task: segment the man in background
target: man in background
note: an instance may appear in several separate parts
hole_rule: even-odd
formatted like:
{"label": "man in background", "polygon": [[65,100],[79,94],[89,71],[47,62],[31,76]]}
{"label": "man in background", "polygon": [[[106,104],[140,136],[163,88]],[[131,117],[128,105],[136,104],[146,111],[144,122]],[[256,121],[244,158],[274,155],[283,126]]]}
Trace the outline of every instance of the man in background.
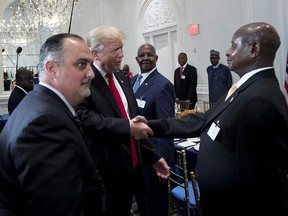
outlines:
{"label": "man in background", "polygon": [[[132,78],[131,80],[136,98],[140,115],[144,116],[147,120],[152,119],[157,119],[170,117],[174,117],[175,113],[175,94],[173,84],[157,70],[156,64],[159,56],[156,53],[155,47],[148,43],[146,43],[141,45],[138,49],[136,60],[140,68],[140,73]],[[137,194],[136,198],[140,214],[144,216],[150,216],[154,215],[161,216],[168,216],[168,181],[161,182],[153,169],[149,166],[143,166],[143,170],[146,187],[145,193]],[[151,138],[150,141],[156,146],[157,150],[164,158],[170,167],[174,167],[175,157],[175,152],[173,139],[159,138]]]}
{"label": "man in background", "polygon": [[229,69],[226,65],[224,65],[219,62],[220,58],[220,52],[219,52],[215,50],[211,50],[210,53],[210,59],[211,65],[207,67],[208,80],[209,94],[209,102],[214,103],[216,103],[219,99],[219,98],[225,94],[227,94],[228,91],[232,85],[232,77],[231,73]]}
{"label": "man in background", "polygon": [[33,90],[34,86],[33,76],[33,72],[25,68],[20,68],[16,70],[16,84],[13,89],[8,100],[8,111],[10,116],[14,110],[22,100],[27,94],[29,91]]}
{"label": "man in background", "polygon": [[189,104],[189,109],[194,109],[197,101],[198,101],[197,92],[197,69],[193,66],[187,63],[187,54],[185,53],[179,53],[178,58],[178,62],[180,66],[174,72],[174,85],[176,97],[176,103],[178,103],[180,99],[182,101],[187,101]]}

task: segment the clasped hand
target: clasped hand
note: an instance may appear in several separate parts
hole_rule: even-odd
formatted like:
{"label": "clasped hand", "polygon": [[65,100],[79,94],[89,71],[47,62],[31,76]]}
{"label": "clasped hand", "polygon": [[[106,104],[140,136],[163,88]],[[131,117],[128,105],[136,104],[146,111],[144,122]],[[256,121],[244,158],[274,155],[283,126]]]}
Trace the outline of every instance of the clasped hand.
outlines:
{"label": "clasped hand", "polygon": [[149,137],[149,135],[151,136],[155,135],[154,134],[151,128],[147,125],[148,123],[145,117],[139,115],[134,118],[130,120],[130,132],[132,137],[136,140],[145,139]]}

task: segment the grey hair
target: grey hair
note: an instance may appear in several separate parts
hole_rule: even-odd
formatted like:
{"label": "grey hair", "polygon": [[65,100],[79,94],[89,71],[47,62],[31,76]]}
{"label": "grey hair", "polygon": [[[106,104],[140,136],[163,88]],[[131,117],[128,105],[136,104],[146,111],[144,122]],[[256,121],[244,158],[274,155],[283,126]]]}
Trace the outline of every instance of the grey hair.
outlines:
{"label": "grey hair", "polygon": [[99,52],[103,51],[104,47],[106,42],[113,41],[120,41],[123,43],[126,38],[123,32],[112,26],[101,26],[93,29],[89,34],[87,38],[87,43],[91,50],[91,51],[95,52]]}
{"label": "grey hair", "polygon": [[40,50],[39,60],[38,64],[39,76],[45,76],[46,72],[46,70],[45,66],[48,60],[49,61],[54,61],[59,65],[63,64],[63,63],[65,59],[66,53],[64,45],[64,40],[67,38],[76,38],[84,41],[83,38],[78,35],[66,33],[60,33],[62,34],[57,34],[52,36],[48,38],[42,46]]}

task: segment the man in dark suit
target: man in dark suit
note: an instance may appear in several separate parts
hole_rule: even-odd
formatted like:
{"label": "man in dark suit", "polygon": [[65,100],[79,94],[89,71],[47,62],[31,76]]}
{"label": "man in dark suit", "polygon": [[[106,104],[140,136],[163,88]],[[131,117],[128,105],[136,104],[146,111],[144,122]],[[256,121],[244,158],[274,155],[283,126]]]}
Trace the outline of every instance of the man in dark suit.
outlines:
{"label": "man in dark suit", "polygon": [[[134,76],[131,80],[132,85],[138,85],[139,80],[138,76],[142,77],[140,81],[140,85],[137,90],[133,87],[136,91],[134,92],[137,102],[140,115],[144,116],[147,119],[157,119],[171,117],[175,117],[175,97],[174,86],[169,80],[159,73],[156,67],[156,63],[158,59],[158,56],[153,45],[146,43],[141,45],[138,49],[136,60],[139,65],[141,71],[138,75]],[[150,166],[144,166],[143,169],[146,187],[146,192],[136,195],[137,204],[141,215],[147,215],[168,216],[168,181],[160,182],[158,177]],[[174,167],[175,157],[175,152],[173,139],[159,138],[151,138],[150,141],[157,147],[157,151],[162,155],[170,167]]]}
{"label": "man in dark suit", "polygon": [[267,23],[258,22],[248,24],[238,29],[232,37],[232,44],[226,53],[229,69],[240,75],[240,79],[236,84],[238,89],[226,99],[226,94],[209,110],[202,114],[188,115],[180,120],[171,119],[155,120],[149,121],[149,125],[154,131],[156,135],[177,136],[201,136],[200,147],[197,164],[196,176],[199,183],[202,215],[206,216],[215,215],[232,216],[248,215],[283,216],[288,214],[284,206],[285,182],[287,178],[288,168],[288,111],[285,98],[280,88],[273,66],[276,53],[280,45],[280,38],[274,27]]}
{"label": "man in dark suit", "polygon": [[102,215],[98,210],[102,204],[103,186],[95,165],[75,117],[74,107],[90,95],[89,85],[94,75],[91,65],[93,59],[89,48],[83,39],[77,35],[69,34],[60,34],[49,37],[40,49],[39,72],[40,82],[21,102],[11,116],[0,136],[0,215],[10,216],[19,215],[30,216],[34,215],[49,216]]}
{"label": "man in dark suit", "polygon": [[190,109],[194,109],[197,101],[198,101],[197,92],[197,69],[193,66],[187,63],[187,54],[185,53],[180,53],[178,56],[178,63],[181,65],[174,72],[174,85],[176,97],[176,103],[178,103],[180,99],[182,101],[186,101],[190,103],[189,108]]}
{"label": "man in dark suit", "polygon": [[[135,97],[130,84],[130,78],[123,75],[117,71],[120,69],[123,56],[124,34],[116,28],[109,26],[101,26],[92,30],[88,36],[87,42],[93,54],[94,60],[92,67],[96,75],[91,84],[91,96],[86,99],[77,109],[87,140],[103,181],[106,191],[106,216],[122,215],[129,216],[132,204],[133,194],[136,190],[143,190],[143,186],[142,165],[146,164],[153,165],[154,170],[160,178],[168,179],[169,173],[169,168],[166,162],[157,152],[153,145],[145,140],[138,141],[132,138],[146,138],[152,130],[143,122],[144,118],[137,117],[137,105]],[[112,95],[117,92],[118,97]]]}
{"label": "man in dark suit", "polygon": [[8,103],[8,109],[9,115],[11,115],[13,111],[18,105],[26,95],[29,91],[33,90],[34,86],[33,76],[33,72],[25,68],[18,68],[16,72],[16,84],[9,98]]}

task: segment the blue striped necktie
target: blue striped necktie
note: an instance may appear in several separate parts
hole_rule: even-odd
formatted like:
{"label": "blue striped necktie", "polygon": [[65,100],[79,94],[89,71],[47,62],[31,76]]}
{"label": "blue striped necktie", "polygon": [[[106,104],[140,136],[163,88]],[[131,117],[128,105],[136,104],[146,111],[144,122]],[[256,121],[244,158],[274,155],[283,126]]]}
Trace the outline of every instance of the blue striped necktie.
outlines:
{"label": "blue striped necktie", "polygon": [[139,74],[134,84],[133,88],[133,92],[135,93],[139,87],[141,82],[141,80],[143,76],[140,74]]}

